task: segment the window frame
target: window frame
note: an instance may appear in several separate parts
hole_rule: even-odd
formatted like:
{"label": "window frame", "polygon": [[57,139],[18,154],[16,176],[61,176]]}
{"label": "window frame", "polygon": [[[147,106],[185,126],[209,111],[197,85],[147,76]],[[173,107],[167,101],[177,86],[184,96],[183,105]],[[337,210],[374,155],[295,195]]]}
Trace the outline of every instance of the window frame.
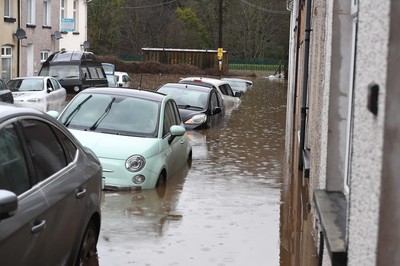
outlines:
{"label": "window frame", "polygon": [[[12,77],[12,66],[13,68],[12,61],[13,63],[12,56],[12,50],[13,50],[12,46],[6,45],[5,45],[1,47],[1,51],[2,67],[2,72],[1,79],[2,77],[3,81],[7,81],[11,79]],[[7,65],[5,63],[5,61],[9,61],[8,68]]]}
{"label": "window frame", "polygon": [[51,0],[43,0],[43,26],[51,26]]}
{"label": "window frame", "polygon": [[12,10],[13,12],[12,5],[12,0],[4,0],[4,17],[7,18],[11,18],[12,16]]}
{"label": "window frame", "polygon": [[27,21],[27,25],[35,25],[35,21],[36,17],[35,18],[36,12],[36,0],[27,0],[26,5],[27,5],[26,8],[27,13],[26,17]]}

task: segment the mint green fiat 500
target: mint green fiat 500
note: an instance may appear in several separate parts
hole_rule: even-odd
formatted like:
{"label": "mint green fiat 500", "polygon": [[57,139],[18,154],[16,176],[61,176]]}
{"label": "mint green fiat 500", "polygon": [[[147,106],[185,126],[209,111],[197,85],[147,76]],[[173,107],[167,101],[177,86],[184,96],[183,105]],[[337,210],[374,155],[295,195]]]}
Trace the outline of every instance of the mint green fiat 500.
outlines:
{"label": "mint green fiat 500", "polygon": [[[82,144],[93,150],[98,157],[103,167],[103,188],[107,190],[142,189],[149,189],[165,184],[169,176],[173,174],[186,163],[191,161],[192,151],[178,108],[174,100],[169,96],[159,93],[143,90],[116,88],[90,88],[81,92],[74,97],[58,117],[59,121],[65,125]],[[53,117],[59,114],[49,112]]]}

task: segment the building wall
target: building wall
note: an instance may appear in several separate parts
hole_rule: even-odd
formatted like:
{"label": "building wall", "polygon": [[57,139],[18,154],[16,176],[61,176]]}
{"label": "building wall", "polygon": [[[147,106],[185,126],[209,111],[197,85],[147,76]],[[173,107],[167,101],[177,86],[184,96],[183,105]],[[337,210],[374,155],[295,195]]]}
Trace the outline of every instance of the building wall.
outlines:
{"label": "building wall", "polygon": [[[75,21],[75,31],[62,31],[62,39],[60,39],[60,49],[73,50],[84,50],[83,44],[87,39],[87,5],[91,3],[86,0],[77,0],[77,21]],[[65,18],[73,18],[73,8],[74,0],[64,0],[66,5],[65,10]]]}
{"label": "building wall", "polygon": [[41,66],[41,51],[48,51],[50,54],[59,49],[58,44],[58,40],[55,40],[54,33],[59,30],[60,0],[50,0],[49,4],[51,5],[50,12],[50,25],[44,25],[44,6],[43,1],[36,0],[35,3],[36,14],[35,15],[35,23],[28,25],[27,22],[27,10],[26,1],[21,1],[21,26],[26,32],[27,38],[21,41],[21,63],[20,76],[36,76],[40,70]]}
{"label": "building wall", "polygon": [[[354,107],[354,125],[352,166],[350,196],[349,239],[349,248],[348,253],[349,265],[375,265],[376,262],[380,200],[380,193],[382,174],[383,142],[385,115],[385,102],[387,75],[387,66],[389,35],[389,15],[391,1],[379,0],[364,0],[359,2],[358,31]],[[378,115],[373,115],[367,108],[368,86],[373,83],[379,84],[379,98]]]}
{"label": "building wall", "polygon": [[[400,200],[399,194],[400,182],[398,178],[400,152],[399,135],[398,101],[400,100],[398,70],[400,53],[398,25],[399,19],[399,4],[395,1],[373,0],[351,1],[341,0],[335,1],[313,0],[311,16],[312,20],[307,95],[307,119],[305,148],[310,150],[310,170],[309,179],[304,182],[310,192],[310,197],[316,189],[342,194],[347,208],[345,215],[344,231],[345,252],[347,259],[346,265],[398,265],[400,260],[399,206]],[[305,55],[303,49],[304,37],[294,35],[296,30],[305,31],[304,27],[298,26],[299,17],[293,12],[296,8],[305,9],[304,5],[306,1],[298,0],[293,3],[291,22],[291,38],[289,71],[288,98],[286,145],[286,158],[290,162],[295,178],[300,178],[305,174],[297,169],[299,120],[301,113],[300,108],[306,67],[303,63]],[[377,115],[369,111],[370,88],[374,86],[379,88]],[[340,265],[330,257],[325,237],[322,265]],[[315,227],[321,230],[320,212],[313,203],[310,212],[314,215]],[[317,233],[313,233],[315,245],[318,250],[320,240]],[[300,45],[299,59],[296,58],[296,42]],[[300,19],[304,22],[306,14],[302,10]],[[331,212],[333,225],[336,214]],[[347,187],[345,181],[347,176],[350,181]]]}
{"label": "building wall", "polygon": [[[11,78],[18,76],[18,54],[19,52],[18,41],[15,34],[19,25],[18,8],[18,0],[14,0],[12,3],[12,18],[7,23],[4,18],[0,22],[1,33],[0,36],[0,47],[6,45],[12,47],[12,63]],[[4,15],[4,5],[5,4],[1,3],[0,8],[0,14]],[[2,64],[0,64],[0,69],[2,74],[1,78],[5,79],[5,74],[2,69]]]}

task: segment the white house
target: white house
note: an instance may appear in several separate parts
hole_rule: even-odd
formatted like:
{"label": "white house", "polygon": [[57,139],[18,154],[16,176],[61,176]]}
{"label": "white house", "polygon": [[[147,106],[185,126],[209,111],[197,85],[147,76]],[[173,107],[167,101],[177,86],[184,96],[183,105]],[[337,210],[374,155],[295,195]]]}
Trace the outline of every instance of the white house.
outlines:
{"label": "white house", "polygon": [[310,202],[315,231],[308,235],[314,239],[316,253],[321,265],[400,265],[400,179],[396,175],[400,169],[400,118],[399,114],[400,90],[395,86],[400,84],[400,79],[397,74],[400,62],[399,2],[394,0],[343,0],[333,1],[311,0],[288,0],[288,7],[291,12],[291,23],[286,146],[286,158],[296,178],[302,179],[309,192],[305,203]]}

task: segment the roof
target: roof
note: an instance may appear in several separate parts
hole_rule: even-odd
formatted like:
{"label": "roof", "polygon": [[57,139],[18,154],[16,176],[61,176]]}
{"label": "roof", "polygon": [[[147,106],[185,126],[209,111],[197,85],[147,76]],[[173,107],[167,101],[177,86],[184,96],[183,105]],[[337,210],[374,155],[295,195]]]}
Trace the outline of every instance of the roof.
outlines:
{"label": "roof", "polygon": [[160,102],[167,96],[164,94],[152,91],[135,89],[129,88],[122,88],[116,87],[118,88],[110,87],[101,87],[97,88],[89,88],[82,91],[78,94],[104,94],[120,96],[129,97],[133,97],[151,100]]}
{"label": "roof", "polygon": [[[200,86],[201,84],[202,83],[206,83],[214,85],[212,86],[217,86],[217,87],[221,85],[228,84],[228,82],[213,78],[197,77],[186,77],[188,78],[184,78],[179,81],[181,83],[192,82],[199,83]],[[193,84],[195,83],[191,83],[189,84]]]}
{"label": "roof", "polygon": [[11,104],[0,102],[0,123],[3,122],[4,118],[11,116],[30,115],[34,114],[35,115],[44,115],[44,113],[40,111],[33,109],[34,108],[21,107]]}
{"label": "roof", "polygon": [[183,89],[189,88],[191,90],[203,91],[208,92],[214,87],[210,86],[202,86],[195,83],[166,83],[158,88],[158,89],[162,87],[172,87],[176,88]]}

